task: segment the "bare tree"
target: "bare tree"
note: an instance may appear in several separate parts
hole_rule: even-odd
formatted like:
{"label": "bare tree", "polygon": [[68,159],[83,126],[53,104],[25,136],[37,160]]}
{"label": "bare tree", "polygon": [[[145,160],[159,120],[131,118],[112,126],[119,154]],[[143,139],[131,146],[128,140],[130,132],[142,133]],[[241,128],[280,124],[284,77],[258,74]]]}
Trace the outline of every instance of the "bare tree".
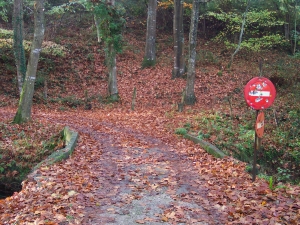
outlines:
{"label": "bare tree", "polygon": [[44,0],[35,0],[34,5],[34,35],[31,48],[31,52],[30,54],[25,78],[21,94],[18,108],[17,112],[14,118],[14,122],[17,123],[27,122],[27,121],[31,120],[31,111],[33,99],[34,89],[34,85],[36,77],[38,63],[44,37],[44,30],[45,32],[44,23]]}
{"label": "bare tree", "polygon": [[174,0],[174,15],[173,24],[174,44],[174,66],[172,74],[172,78],[177,78],[182,77],[185,71],[184,52],[184,42],[183,21],[183,0]]}
{"label": "bare tree", "polygon": [[195,74],[196,54],[197,33],[197,32],[199,16],[199,9],[201,0],[193,0],[193,6],[192,11],[190,28],[189,39],[189,54],[188,67],[187,78],[186,91],[184,97],[184,103],[188,105],[192,105],[196,102],[196,98],[194,90],[195,80]]}
{"label": "bare tree", "polygon": [[155,65],[156,59],[156,48],[155,44],[156,40],[156,24],[157,4],[157,0],[149,0],[148,5],[148,11],[147,26],[146,41],[145,54],[144,59],[142,65],[142,67],[149,67]]}

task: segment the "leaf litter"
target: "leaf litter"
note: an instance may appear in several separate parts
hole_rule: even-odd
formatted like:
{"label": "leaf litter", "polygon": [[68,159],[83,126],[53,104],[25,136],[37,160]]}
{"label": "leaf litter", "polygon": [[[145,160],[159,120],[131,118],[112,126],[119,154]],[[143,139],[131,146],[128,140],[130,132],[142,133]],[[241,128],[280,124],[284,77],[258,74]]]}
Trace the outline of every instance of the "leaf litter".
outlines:
{"label": "leaf litter", "polygon": [[[194,107],[187,106],[183,113],[176,112],[176,104],[180,102],[182,90],[186,82],[182,79],[170,80],[172,68],[172,64],[168,56],[172,53],[172,46],[162,45],[161,55],[155,67],[141,70],[139,59],[143,59],[143,51],[126,51],[118,57],[118,70],[122,73],[118,77],[119,90],[122,100],[120,104],[105,107],[94,100],[92,111],[84,111],[78,108],[62,112],[56,104],[33,106],[33,117],[44,123],[67,125],[80,132],[80,138],[73,155],[68,159],[60,163],[40,168],[37,172],[39,180],[29,179],[23,182],[23,190],[8,198],[0,201],[0,224],[162,224],[300,224],[300,203],[299,199],[300,187],[287,184],[282,188],[271,190],[267,182],[258,178],[255,182],[251,182],[251,176],[245,172],[245,164],[232,158],[217,159],[208,154],[197,145],[174,134],[174,130],[193,117],[201,110],[214,110],[218,108],[223,112],[229,114],[229,108],[221,102],[237,87],[241,89],[246,82],[256,74],[252,61],[248,61],[239,68],[234,68],[230,71],[223,71],[222,77],[216,75],[219,70],[219,65],[202,65],[197,69],[195,91],[198,101]],[[61,82],[58,78],[68,77],[68,83],[64,83],[64,90],[80,99],[84,99],[84,88],[91,97],[106,93],[105,67],[101,63],[103,59],[95,46],[93,54],[95,59],[92,71],[80,51],[70,53],[68,57],[73,60],[69,67],[55,58],[60,75],[55,73],[48,75],[53,82],[53,88],[48,90],[50,98],[61,92],[55,82]],[[16,108],[4,103],[0,110],[1,120],[12,119]],[[138,41],[132,33],[125,33],[128,44],[139,48],[144,45],[144,41]],[[130,111],[133,87],[137,87],[136,111]],[[1,102],[11,102],[16,106],[17,100],[1,95]],[[78,76],[73,76],[67,71],[77,71]],[[209,50],[213,52],[213,45],[209,45]],[[169,35],[160,35],[166,40]],[[243,63],[237,58],[236,64]],[[240,105],[240,100],[234,104]],[[239,110],[238,115],[243,112]]]}
{"label": "leaf litter", "polygon": [[190,141],[178,138],[171,133],[161,130],[159,124],[163,121],[168,121],[164,114],[156,113],[157,118],[145,119],[152,113],[132,112],[112,114],[105,110],[94,112],[76,111],[63,113],[49,113],[37,110],[34,116],[45,122],[51,122],[70,126],[80,132],[80,139],[74,153],[70,158],[63,162],[38,169],[39,177],[37,181],[25,180],[22,191],[0,202],[1,220],[3,224],[17,223],[22,224],[253,224],[298,224],[300,207],[299,200],[299,187],[287,185],[285,189],[270,190],[268,185],[264,180],[258,179],[253,184],[250,175],[245,172],[245,164],[229,157],[221,160],[209,155]]}

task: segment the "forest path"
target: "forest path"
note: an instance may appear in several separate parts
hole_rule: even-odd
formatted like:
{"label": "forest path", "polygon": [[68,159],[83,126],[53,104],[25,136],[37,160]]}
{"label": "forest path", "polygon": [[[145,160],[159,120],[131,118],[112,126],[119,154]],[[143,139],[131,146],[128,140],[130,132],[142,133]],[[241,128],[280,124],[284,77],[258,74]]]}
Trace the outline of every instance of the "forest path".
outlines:
{"label": "forest path", "polygon": [[78,202],[84,210],[83,224],[114,224],[118,225],[145,224],[224,224],[226,220],[222,208],[214,207],[219,205],[208,200],[209,189],[204,185],[207,181],[200,176],[193,168],[193,163],[186,155],[178,153],[168,145],[159,139],[152,136],[145,135],[136,130],[120,126],[104,121],[100,122],[94,119],[82,117],[77,117],[75,122],[73,117],[56,118],[46,115],[47,120],[57,123],[64,123],[77,131],[82,135],[90,137],[93,141],[93,146],[84,146],[84,140],[80,142],[71,161],[75,164],[69,164],[70,171],[64,172],[74,174],[82,173],[86,175],[84,184],[93,187],[89,192],[79,192],[76,196]]}
{"label": "forest path", "polygon": [[[270,190],[268,183],[261,179],[252,182],[250,175],[245,172],[245,164],[229,157],[218,159],[214,158],[192,142],[178,137],[174,135],[174,128],[180,126],[181,114],[169,116],[163,111],[134,111],[108,108],[90,111],[77,110],[65,112],[56,111],[51,109],[36,109],[32,117],[45,123],[61,124],[69,127],[79,132],[80,136],[78,143],[71,157],[64,161],[48,166],[43,166],[36,171],[38,182],[31,179],[24,182],[22,191],[9,198],[0,201],[0,224],[41,224],[56,225],[77,224],[90,225],[105,224],[118,225],[147,224],[151,225],[164,224],[203,224],[299,224],[300,209],[299,186],[286,185],[285,188]],[[3,120],[11,120],[16,109],[0,108],[0,115]]]}
{"label": "forest path", "polygon": [[[208,198],[207,176],[205,180],[194,168],[194,162],[189,159],[185,149],[180,153],[176,151],[172,146],[159,138],[145,134],[134,128],[136,124],[131,127],[119,125],[106,120],[96,119],[98,112],[90,112],[89,116],[74,112],[56,113],[45,112],[41,111],[34,113],[34,118],[49,123],[62,124],[79,132],[80,138],[74,152],[70,158],[60,163],[46,167],[41,167],[36,173],[38,177],[38,183],[30,179],[23,184],[23,190],[12,197],[7,210],[2,216],[3,224],[10,224],[14,222],[25,224],[43,224],[50,221],[54,224],[111,224],[120,225],[147,224],[151,225],[162,224],[225,224],[227,214],[218,202]],[[13,118],[13,110],[0,111],[1,115],[4,118]]]}

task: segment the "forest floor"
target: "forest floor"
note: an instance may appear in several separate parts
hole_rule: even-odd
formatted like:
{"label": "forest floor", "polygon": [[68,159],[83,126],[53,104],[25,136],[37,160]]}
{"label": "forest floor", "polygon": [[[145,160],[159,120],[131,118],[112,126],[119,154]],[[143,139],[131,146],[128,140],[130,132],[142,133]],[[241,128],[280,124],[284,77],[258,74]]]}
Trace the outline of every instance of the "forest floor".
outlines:
{"label": "forest floor", "polygon": [[[222,159],[215,158],[190,141],[177,137],[170,133],[164,131],[164,122],[173,122],[165,118],[164,113],[147,111],[118,111],[116,107],[113,113],[111,109],[91,111],[72,110],[64,113],[34,109],[34,118],[46,123],[57,123],[67,125],[76,130],[80,133],[80,139],[73,155],[67,160],[57,164],[40,168],[37,172],[40,177],[38,182],[29,179],[24,182],[22,191],[0,202],[1,224],[138,224],[295,224],[299,223],[299,186],[286,185],[284,189],[271,190],[267,182],[261,179],[252,182],[250,174],[245,172],[245,164],[229,157]],[[0,108],[1,118],[12,119],[15,109]]]}
{"label": "forest floor", "polygon": [[[195,91],[197,98],[196,106],[186,106],[183,112],[178,112],[177,104],[181,101],[182,91],[186,83],[184,79],[171,79],[173,60],[173,48],[170,35],[158,35],[157,64],[154,68],[141,69],[144,47],[144,30],[136,30],[125,34],[126,45],[123,53],[118,56],[118,87],[122,102],[113,104],[106,103],[107,79],[103,53],[87,28],[81,27],[64,34],[63,38],[56,38],[56,42],[70,49],[65,57],[47,57],[42,55],[36,88],[32,118],[44,124],[57,124],[67,126],[79,132],[80,138],[72,156],[65,161],[49,166],[42,166],[37,172],[40,176],[39,182],[29,179],[23,182],[23,189],[12,196],[0,201],[0,224],[164,224],[299,224],[300,216],[300,186],[287,184],[280,188],[275,188],[260,177],[253,183],[250,174],[245,171],[246,164],[231,157],[217,159],[206,153],[199,145],[174,134],[175,129],[189,123],[193,129],[198,129],[196,121],[202,118],[203,112],[210,114],[220,113],[244,119],[244,114],[252,112],[246,105],[243,98],[243,87],[253,77],[258,75],[257,59],[262,56],[265,60],[266,75],[270,76],[280,72],[274,63],[280,55],[267,53],[263,55],[241,54],[237,57],[231,70],[224,69],[228,56],[221,55],[220,46],[199,40],[200,51],[197,65]],[[13,70],[7,70],[5,76],[1,73],[0,121],[9,124],[15,114],[18,100],[14,87],[5,85],[13,82],[15,74]],[[279,112],[285,103],[279,95],[273,107]],[[131,110],[134,87],[137,91],[135,110]],[[42,85],[47,78],[47,86]],[[47,95],[47,101],[43,96]]]}

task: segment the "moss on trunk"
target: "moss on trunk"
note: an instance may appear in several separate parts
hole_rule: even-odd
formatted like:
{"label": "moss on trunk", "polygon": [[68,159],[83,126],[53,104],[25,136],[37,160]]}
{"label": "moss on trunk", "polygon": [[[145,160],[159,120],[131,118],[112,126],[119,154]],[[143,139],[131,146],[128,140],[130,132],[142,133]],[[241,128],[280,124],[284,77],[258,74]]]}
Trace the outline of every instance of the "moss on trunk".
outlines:
{"label": "moss on trunk", "polygon": [[186,95],[184,97],[184,104],[189,105],[194,105],[196,101],[196,99],[195,95],[188,95],[190,96]]}
{"label": "moss on trunk", "polygon": [[142,68],[144,68],[153,67],[156,63],[156,61],[154,60],[149,59],[145,57],[142,63]]}

